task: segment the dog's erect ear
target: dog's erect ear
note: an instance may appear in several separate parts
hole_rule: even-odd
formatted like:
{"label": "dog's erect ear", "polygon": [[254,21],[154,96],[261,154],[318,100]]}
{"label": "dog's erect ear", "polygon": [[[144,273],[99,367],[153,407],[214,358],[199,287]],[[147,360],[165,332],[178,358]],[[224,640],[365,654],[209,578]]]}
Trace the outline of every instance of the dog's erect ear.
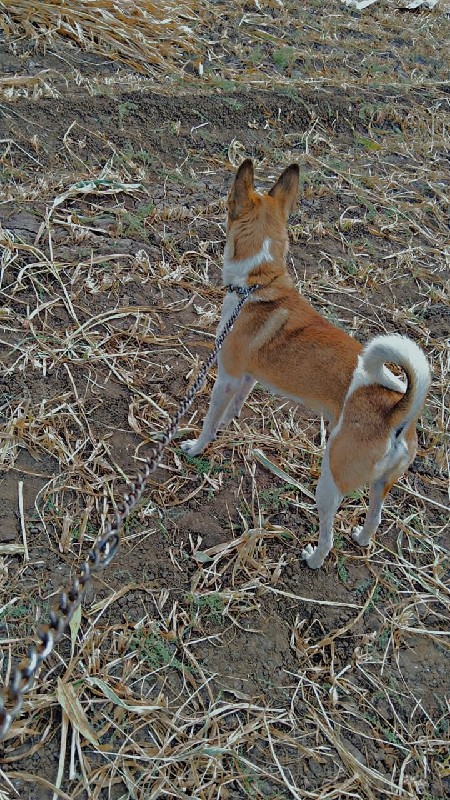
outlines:
{"label": "dog's erect ear", "polygon": [[244,212],[250,208],[251,204],[250,195],[254,188],[254,169],[251,159],[247,159],[243,161],[238,170],[228,199],[228,211],[230,220],[238,219]]}
{"label": "dog's erect ear", "polygon": [[287,219],[297,200],[299,188],[299,166],[296,164],[292,164],[285,169],[278,180],[268,193],[279,202],[283,210],[286,219]]}

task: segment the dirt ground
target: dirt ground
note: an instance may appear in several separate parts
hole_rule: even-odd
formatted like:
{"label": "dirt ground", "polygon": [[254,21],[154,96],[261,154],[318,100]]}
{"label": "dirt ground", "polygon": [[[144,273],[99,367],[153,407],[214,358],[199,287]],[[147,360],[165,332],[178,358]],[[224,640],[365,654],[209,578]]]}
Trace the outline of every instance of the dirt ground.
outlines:
{"label": "dirt ground", "polygon": [[[5,743],[0,763],[1,798],[250,797],[421,797],[431,800],[450,796],[448,756],[448,493],[445,385],[441,380],[450,320],[448,294],[449,263],[439,240],[436,205],[448,220],[449,151],[414,147],[412,136],[430,114],[429,95],[416,87],[395,98],[344,85],[327,89],[245,88],[167,92],[161,87],[108,88],[118,64],[60,43],[45,53],[0,44],[0,70],[3,75],[50,73],[51,82],[41,94],[3,98],[0,105],[2,266],[1,355],[2,472],[0,482],[3,674],[23,655],[59,591],[66,589],[112,504],[134,474],[211,349],[222,296],[220,267],[224,238],[224,200],[241,156],[253,156],[262,187],[293,159],[302,165],[302,195],[290,222],[292,244],[289,261],[301,291],[327,315],[362,341],[384,330],[411,334],[434,360],[433,396],[419,425],[420,453],[407,475],[389,496],[380,535],[367,556],[348,535],[368,506],[365,492],[345,500],[336,518],[336,546],[321,571],[311,571],[299,558],[303,546],[317,538],[317,519],[312,497],[319,473],[324,431],[318,418],[257,388],[239,420],[199,459],[188,459],[171,444],[142,501],[127,523],[119,554],[89,587],[78,629],[57,645]],[[214,372],[181,425],[180,437],[197,430],[207,407]],[[77,723],[62,686],[75,687],[84,718]],[[393,207],[369,204],[389,184]],[[153,706],[151,712],[130,714],[127,703]],[[410,176],[400,187],[387,174],[387,161],[394,175]],[[448,112],[448,85],[435,93]],[[96,747],[82,731],[85,721],[95,733]],[[431,203],[419,216],[419,190]]]}

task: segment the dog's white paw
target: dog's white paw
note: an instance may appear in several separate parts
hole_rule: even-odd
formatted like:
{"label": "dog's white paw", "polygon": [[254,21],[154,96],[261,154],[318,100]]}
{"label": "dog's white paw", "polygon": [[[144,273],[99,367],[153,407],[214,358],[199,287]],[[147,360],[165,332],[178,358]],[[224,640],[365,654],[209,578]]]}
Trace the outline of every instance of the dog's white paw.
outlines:
{"label": "dog's white paw", "polygon": [[309,567],[313,569],[317,569],[321,567],[324,561],[324,556],[320,553],[317,552],[318,548],[309,544],[302,550],[302,559],[305,560]]}
{"label": "dog's white paw", "polygon": [[371,537],[364,534],[364,530],[363,526],[356,526],[352,532],[352,537],[360,546],[367,547],[370,543]]}
{"label": "dog's white paw", "polygon": [[187,455],[191,456],[195,456],[201,453],[204,448],[200,442],[200,439],[190,439],[192,440],[187,440],[181,443],[181,448]]}

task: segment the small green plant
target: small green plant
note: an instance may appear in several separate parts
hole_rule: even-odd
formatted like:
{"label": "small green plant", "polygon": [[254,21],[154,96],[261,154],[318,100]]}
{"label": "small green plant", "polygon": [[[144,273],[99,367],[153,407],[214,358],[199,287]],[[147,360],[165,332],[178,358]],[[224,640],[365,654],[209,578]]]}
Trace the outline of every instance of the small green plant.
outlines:
{"label": "small green plant", "polygon": [[389,585],[386,587],[388,590],[388,595],[392,595],[393,593],[397,593],[401,585],[401,583],[397,577],[391,570],[385,569],[383,572],[383,579],[386,585],[387,584]]}
{"label": "small green plant", "polygon": [[247,58],[249,63],[253,66],[259,64],[263,61],[264,55],[262,47],[258,44],[249,51]]}
{"label": "small green plant", "polygon": [[352,276],[356,275],[358,271],[358,267],[354,260],[352,259],[346,259],[342,264],[343,269],[347,274]]}
{"label": "small green plant", "polygon": [[327,165],[331,170],[341,172],[347,170],[347,164],[342,159],[334,157],[329,157],[327,160]]}
{"label": "small green plant", "polygon": [[376,207],[371,203],[366,201],[365,205],[367,210],[366,217],[369,222],[373,222],[376,218],[378,213]]}
{"label": "small green plant", "polygon": [[[84,535],[95,539],[98,533],[98,529],[90,522],[88,521],[85,527]],[[71,538],[74,543],[78,542],[80,538],[81,524],[76,524],[72,531]]]}
{"label": "small green plant", "polygon": [[111,573],[115,581],[119,584],[131,583],[133,579],[132,575],[129,570],[119,568],[115,569]]}
{"label": "small green plant", "polygon": [[368,64],[367,71],[370,75],[376,76],[389,74],[391,68],[389,65],[385,64],[375,61]]}
{"label": "small green plant", "polygon": [[118,108],[119,126],[123,130],[125,120],[127,116],[133,112],[138,110],[137,104],[132,101],[125,101],[119,104]]}
{"label": "small green plant", "polygon": [[181,130],[182,124],[180,119],[176,120],[171,120],[168,124],[168,128],[170,132],[174,135],[179,136]]}
{"label": "small green plant", "polygon": [[221,77],[217,75],[209,75],[208,78],[210,84],[224,91],[232,92],[236,90],[237,86],[235,82],[231,80]]}
{"label": "small green plant", "polygon": [[242,103],[238,100],[233,97],[228,97],[224,96],[222,99],[224,104],[236,110],[241,110],[242,108]]}
{"label": "small green plant", "polygon": [[181,448],[177,448],[177,453],[182,456],[187,463],[193,467],[198,474],[209,474],[213,475],[219,473],[231,473],[233,469],[225,464],[215,465],[211,463],[210,459],[204,456],[191,456],[184,452]]}
{"label": "small green plant", "polygon": [[167,180],[173,182],[179,186],[184,186],[188,188],[191,188],[197,185],[195,179],[191,175],[187,175],[182,172],[181,169],[171,171],[167,175]]}
{"label": "small green plant", "polygon": [[446,706],[438,695],[435,695],[435,699],[438,706],[442,715],[435,725],[436,734],[443,737],[448,737],[450,730],[450,722],[449,720]]}
{"label": "small green plant", "polygon": [[381,145],[371,139],[361,136],[357,135],[355,138],[357,143],[362,146],[366,149],[370,151],[377,151],[381,149]]}
{"label": "small green plant", "polygon": [[[362,244],[363,244],[364,249],[372,256],[376,255],[376,250],[372,242],[368,239],[364,239]],[[368,214],[367,216],[366,214],[367,218],[368,220]]]}
{"label": "small green plant", "polygon": [[349,574],[345,564],[345,560],[342,556],[338,558],[337,569],[338,577],[344,584],[348,583]]}
{"label": "small green plant", "polygon": [[139,163],[143,164],[143,166],[148,167],[153,163],[153,157],[148,151],[143,149],[135,150],[131,142],[128,141],[122,148],[122,153],[128,158],[133,159]]}
{"label": "small green plant", "polygon": [[377,586],[374,591],[371,600],[368,604],[366,609],[364,613],[369,613],[375,608],[378,603],[380,599],[381,593],[380,587],[378,586]]}
{"label": "small green plant", "polygon": [[370,121],[375,115],[377,110],[377,106],[373,104],[369,103],[362,103],[359,107],[358,115],[361,120],[365,121]]}
{"label": "small green plant", "polygon": [[136,509],[128,516],[123,525],[123,529],[125,534],[129,534],[135,532],[141,528],[141,522],[138,515],[138,510]]}
{"label": "small green plant", "polygon": [[131,647],[138,650],[141,656],[152,670],[158,670],[170,666],[182,671],[183,667],[182,662],[175,656],[175,646],[171,643],[163,638],[159,631],[156,629],[148,633],[146,630],[140,630],[131,640]]}
{"label": "small green plant", "polygon": [[191,456],[186,453],[180,449],[179,451],[184,457],[188,464],[192,466],[198,474],[203,474],[207,473],[209,474],[212,468],[211,462],[209,458],[202,456]]}
{"label": "small green plant", "polygon": [[35,621],[38,613],[38,617],[41,622],[47,622],[50,608],[49,602],[40,600],[39,602],[32,600],[28,606],[20,602],[14,605],[9,605],[0,610],[0,626],[4,628],[8,624],[13,625],[16,632],[20,630],[20,636],[27,636],[35,634]]}
{"label": "small green plant", "polygon": [[273,61],[280,69],[284,71],[291,66],[295,59],[295,49],[292,47],[283,47],[274,51],[271,56]]}
{"label": "small green plant", "polygon": [[389,728],[383,727],[382,732],[386,740],[400,748],[404,750],[407,749],[402,746],[402,741],[393,729]]}
{"label": "small green plant", "polygon": [[58,510],[54,502],[50,496],[45,502],[43,508],[43,512],[46,513],[53,512],[58,513]]}
{"label": "small green plant", "polygon": [[262,510],[274,513],[289,507],[289,499],[283,496],[289,491],[292,491],[292,487],[288,484],[283,484],[281,487],[262,490],[259,493],[259,498]]}
{"label": "small green plant", "polygon": [[225,604],[223,596],[217,592],[206,595],[201,595],[193,594],[189,596],[190,608],[190,614],[191,618],[197,618],[203,615],[206,616],[206,619],[214,623],[223,623]]}
{"label": "small green plant", "polygon": [[374,582],[372,578],[367,578],[369,579],[364,580],[355,588],[354,592],[357,597],[361,597],[367,593],[372,587]]}
{"label": "small green plant", "polygon": [[19,604],[9,606],[0,610],[0,622],[5,621],[16,621],[27,617],[30,613],[30,608],[20,602]]}
{"label": "small green plant", "polygon": [[135,153],[135,158],[146,167],[152,166],[153,161],[153,157],[147,150],[141,149]]}
{"label": "small green plant", "polygon": [[343,550],[344,544],[344,537],[342,533],[340,532],[336,532],[334,536],[334,547],[338,552]]}
{"label": "small green plant", "polygon": [[144,226],[144,220],[150,215],[154,208],[154,204],[150,202],[141,206],[134,212],[123,212],[124,233],[130,236],[137,235],[142,238],[146,238],[146,234]]}
{"label": "small green plant", "polygon": [[388,219],[392,220],[397,218],[397,213],[394,208],[390,208],[389,207],[384,209],[384,214]]}
{"label": "small green plant", "polygon": [[378,647],[382,650],[386,650],[385,649],[389,641],[391,634],[391,632],[387,628],[380,632],[377,638],[377,643]]}

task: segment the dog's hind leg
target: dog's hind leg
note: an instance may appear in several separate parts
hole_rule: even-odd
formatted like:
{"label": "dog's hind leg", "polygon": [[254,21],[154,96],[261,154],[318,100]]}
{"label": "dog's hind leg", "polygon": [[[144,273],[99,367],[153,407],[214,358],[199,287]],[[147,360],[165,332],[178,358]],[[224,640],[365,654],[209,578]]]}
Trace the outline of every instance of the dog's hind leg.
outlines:
{"label": "dog's hind leg", "polygon": [[391,488],[404,473],[415,456],[417,445],[417,437],[415,428],[410,428],[403,437],[394,439],[389,452],[384,456],[383,463],[384,468],[381,474],[375,480],[371,481],[369,491],[369,505],[364,525],[356,528],[352,534],[353,539],[361,546],[368,546],[376,532],[381,521],[381,513],[384,500]]}
{"label": "dog's hind leg", "polygon": [[381,514],[384,499],[390,487],[382,476],[370,485],[369,494],[369,505],[364,525],[356,527],[352,533],[353,538],[360,546],[368,546],[372,538],[376,532],[381,521]]}
{"label": "dog's hind leg", "polygon": [[320,568],[331,549],[333,545],[333,522],[334,516],[339,506],[343,496],[336,485],[332,475],[329,463],[329,445],[324,455],[322,471],[316,490],[316,500],[319,517],[319,538],[317,546],[307,545],[302,552],[302,558],[307,562],[308,566],[314,569]]}

